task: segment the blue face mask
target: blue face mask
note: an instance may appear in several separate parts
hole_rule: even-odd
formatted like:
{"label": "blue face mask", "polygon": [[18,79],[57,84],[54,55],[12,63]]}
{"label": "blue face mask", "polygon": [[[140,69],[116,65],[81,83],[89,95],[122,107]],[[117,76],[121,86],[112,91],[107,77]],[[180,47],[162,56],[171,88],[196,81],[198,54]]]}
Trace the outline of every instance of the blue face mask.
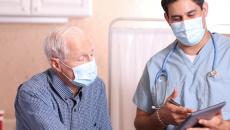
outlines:
{"label": "blue face mask", "polygon": [[74,67],[72,68],[68,66],[62,62],[63,64],[69,68],[71,68],[73,72],[74,74],[74,78],[75,76],[74,80],[70,80],[70,78],[69,78],[64,74],[71,82],[73,84],[76,86],[81,87],[88,86],[96,79],[97,75],[97,66],[94,58],[93,60],[89,62],[76,67]]}
{"label": "blue face mask", "polygon": [[174,23],[171,24],[172,31],[173,31],[176,37],[181,43],[182,44],[186,46],[193,46],[199,43],[202,39],[205,33],[205,29],[203,28],[202,17],[198,17],[190,20],[186,20],[182,22],[178,22]]}

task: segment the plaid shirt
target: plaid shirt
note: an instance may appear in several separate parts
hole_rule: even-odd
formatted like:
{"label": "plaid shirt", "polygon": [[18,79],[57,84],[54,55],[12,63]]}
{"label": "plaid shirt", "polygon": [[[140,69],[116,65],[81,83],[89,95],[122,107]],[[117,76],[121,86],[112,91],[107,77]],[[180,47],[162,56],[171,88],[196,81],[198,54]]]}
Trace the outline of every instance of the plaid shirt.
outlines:
{"label": "plaid shirt", "polygon": [[74,97],[69,87],[65,85],[63,81],[50,69],[42,73],[36,75],[26,82],[19,89],[15,101],[16,125],[16,130],[111,130],[111,123],[108,112],[106,98],[103,81],[98,78],[88,87],[84,87],[79,91],[78,95]]}

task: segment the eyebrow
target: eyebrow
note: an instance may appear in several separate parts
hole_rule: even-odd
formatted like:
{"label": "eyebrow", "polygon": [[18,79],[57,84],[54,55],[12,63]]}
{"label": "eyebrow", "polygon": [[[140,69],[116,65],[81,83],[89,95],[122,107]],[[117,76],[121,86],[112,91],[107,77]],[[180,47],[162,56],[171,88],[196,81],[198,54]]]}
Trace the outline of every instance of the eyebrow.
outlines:
{"label": "eyebrow", "polygon": [[195,9],[190,11],[189,11],[185,14],[190,14],[198,11]]}

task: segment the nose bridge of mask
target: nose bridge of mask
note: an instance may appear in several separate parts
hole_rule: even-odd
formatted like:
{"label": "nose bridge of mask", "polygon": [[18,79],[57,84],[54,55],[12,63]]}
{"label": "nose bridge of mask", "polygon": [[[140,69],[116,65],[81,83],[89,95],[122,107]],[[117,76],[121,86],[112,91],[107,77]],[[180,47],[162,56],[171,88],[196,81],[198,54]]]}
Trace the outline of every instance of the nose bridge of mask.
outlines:
{"label": "nose bridge of mask", "polygon": [[172,23],[171,26],[172,30],[176,31],[177,32],[181,32],[185,30],[185,29],[184,25],[185,27],[184,22],[175,22],[177,23]]}
{"label": "nose bridge of mask", "polygon": [[185,23],[185,29],[188,31],[185,32],[187,36],[189,39],[194,39],[191,37],[194,37],[196,35],[201,35],[199,32],[202,27],[203,29],[202,19],[203,18],[199,17],[188,21],[185,21],[188,23]]}
{"label": "nose bridge of mask", "polygon": [[[202,27],[203,28],[202,22],[198,22],[203,19],[201,17],[197,17],[197,18],[187,20],[180,22],[172,23],[171,25],[173,26],[171,26],[173,30],[175,30],[177,32],[181,32],[191,30]],[[199,23],[201,24],[196,24]]]}
{"label": "nose bridge of mask", "polygon": [[203,28],[202,22],[202,18],[200,17],[199,17],[189,20],[184,21],[184,25],[186,30],[190,30],[193,29],[191,30],[196,29]]}

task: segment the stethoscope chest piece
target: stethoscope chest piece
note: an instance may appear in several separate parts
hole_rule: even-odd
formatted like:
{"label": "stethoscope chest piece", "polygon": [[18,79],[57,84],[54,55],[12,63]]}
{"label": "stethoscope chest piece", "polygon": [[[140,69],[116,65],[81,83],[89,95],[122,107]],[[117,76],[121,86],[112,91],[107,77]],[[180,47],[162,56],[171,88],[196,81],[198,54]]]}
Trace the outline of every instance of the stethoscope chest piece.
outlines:
{"label": "stethoscope chest piece", "polygon": [[209,78],[210,77],[215,77],[219,75],[218,71],[214,70],[208,73]]}

